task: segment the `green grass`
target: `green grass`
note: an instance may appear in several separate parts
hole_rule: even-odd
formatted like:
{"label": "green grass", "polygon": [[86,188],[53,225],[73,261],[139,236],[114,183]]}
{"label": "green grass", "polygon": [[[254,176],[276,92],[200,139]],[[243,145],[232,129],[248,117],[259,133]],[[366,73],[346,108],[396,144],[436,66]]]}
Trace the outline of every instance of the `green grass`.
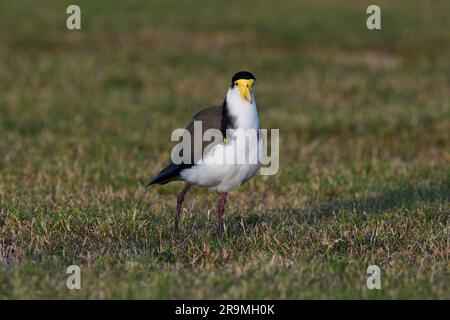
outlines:
{"label": "green grass", "polygon": [[[0,15],[0,298],[404,298],[449,299],[448,220],[450,209],[450,32],[448,1],[382,2],[382,31],[368,31],[365,26],[367,1],[328,2],[266,1],[262,6],[251,0],[210,3],[187,1],[77,1],[82,10],[82,31],[69,32],[65,28],[65,9],[72,1],[2,1]],[[199,107],[222,102],[231,75],[242,68],[257,74],[256,93],[263,128],[280,128],[280,171],[276,176],[258,177],[229,195],[223,243],[216,240],[216,194],[197,189],[187,194],[179,232],[172,232],[176,194],[183,188],[180,182],[146,190],[142,185],[168,161],[171,130],[184,126]],[[72,292],[66,288],[66,267],[78,263],[82,270],[82,290]],[[377,264],[382,270],[382,290],[366,289],[367,266]]]}

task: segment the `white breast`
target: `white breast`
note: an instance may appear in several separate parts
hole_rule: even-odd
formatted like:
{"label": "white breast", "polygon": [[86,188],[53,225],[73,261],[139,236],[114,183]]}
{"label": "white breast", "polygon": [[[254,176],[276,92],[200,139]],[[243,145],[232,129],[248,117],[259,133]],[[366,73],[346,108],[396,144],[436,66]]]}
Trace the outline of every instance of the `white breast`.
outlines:
{"label": "white breast", "polygon": [[193,184],[207,187],[213,191],[224,192],[231,191],[249,180],[257,173],[261,165],[259,156],[262,149],[262,140],[257,138],[257,141],[250,141],[250,143],[242,143],[241,140],[233,140],[226,144],[220,144],[215,146],[204,159],[199,160],[196,165],[181,172],[181,177],[185,180]]}

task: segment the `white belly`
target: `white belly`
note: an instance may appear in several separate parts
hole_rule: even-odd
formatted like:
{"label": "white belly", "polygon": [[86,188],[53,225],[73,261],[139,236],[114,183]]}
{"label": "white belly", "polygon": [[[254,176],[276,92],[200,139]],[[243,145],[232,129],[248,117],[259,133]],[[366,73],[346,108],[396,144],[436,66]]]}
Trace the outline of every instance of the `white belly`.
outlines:
{"label": "white belly", "polygon": [[258,141],[247,143],[237,142],[233,139],[230,143],[216,145],[202,160],[198,161],[196,165],[188,169],[183,170],[180,174],[183,179],[195,185],[203,186],[213,191],[226,192],[233,190],[253,177],[261,166],[259,154],[262,149],[262,142],[259,138]]}

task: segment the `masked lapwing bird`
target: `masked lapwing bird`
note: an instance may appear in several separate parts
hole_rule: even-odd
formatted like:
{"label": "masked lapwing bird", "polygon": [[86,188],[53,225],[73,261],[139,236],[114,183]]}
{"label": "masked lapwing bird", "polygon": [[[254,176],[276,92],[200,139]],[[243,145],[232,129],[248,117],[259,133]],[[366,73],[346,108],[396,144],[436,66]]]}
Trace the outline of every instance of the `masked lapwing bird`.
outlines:
{"label": "masked lapwing bird", "polygon": [[[185,196],[192,185],[205,187],[211,191],[215,191],[221,193],[220,199],[218,203],[218,237],[222,238],[224,208],[228,193],[246,182],[254,176],[260,167],[260,152],[262,148],[262,143],[259,133],[259,120],[254,93],[255,77],[250,72],[240,71],[233,76],[224,101],[222,105],[208,107],[195,114],[186,129],[191,139],[190,157],[184,157],[182,163],[174,163],[173,158],[170,164],[159,172],[149,183],[149,185],[162,184],[178,180],[183,180],[187,183],[184,188],[179,194],[177,198],[176,214],[174,228],[177,229],[182,204]],[[219,139],[212,141],[206,141],[203,136],[210,129],[214,129],[221,134]],[[196,123],[201,122],[202,132],[195,131]],[[242,134],[247,134],[250,139],[239,139]],[[200,147],[196,148],[193,144],[200,139]],[[244,161],[238,161],[237,158],[244,159]],[[200,133],[203,137],[196,137]]]}

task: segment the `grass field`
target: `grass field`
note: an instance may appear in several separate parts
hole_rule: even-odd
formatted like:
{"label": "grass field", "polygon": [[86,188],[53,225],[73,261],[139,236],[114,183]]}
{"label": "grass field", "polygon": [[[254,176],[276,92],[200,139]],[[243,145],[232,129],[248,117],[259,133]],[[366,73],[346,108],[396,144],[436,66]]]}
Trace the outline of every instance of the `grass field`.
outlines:
{"label": "grass field", "polygon": [[[254,0],[209,2],[177,1],[77,1],[82,11],[82,31],[68,31],[65,26],[66,7],[74,1],[18,1],[1,1],[0,7],[0,298],[277,298],[401,298],[450,299],[448,222],[450,207],[450,3],[446,1],[377,1],[382,10],[382,30],[370,31],[365,26],[369,1],[267,1],[260,5]],[[225,219],[225,232],[222,244],[216,239],[216,195],[197,188],[187,195],[179,232],[172,231],[176,196],[183,186],[179,183],[147,189],[143,186],[170,158],[169,142],[172,130],[186,125],[191,115],[201,107],[222,102],[231,76],[240,69],[248,69],[257,76],[256,93],[262,128],[280,128],[280,172],[274,176],[259,176],[230,194]],[[81,266],[82,290],[66,289],[66,267],[72,264]],[[373,264],[381,267],[382,290],[366,289],[366,268]]]}

